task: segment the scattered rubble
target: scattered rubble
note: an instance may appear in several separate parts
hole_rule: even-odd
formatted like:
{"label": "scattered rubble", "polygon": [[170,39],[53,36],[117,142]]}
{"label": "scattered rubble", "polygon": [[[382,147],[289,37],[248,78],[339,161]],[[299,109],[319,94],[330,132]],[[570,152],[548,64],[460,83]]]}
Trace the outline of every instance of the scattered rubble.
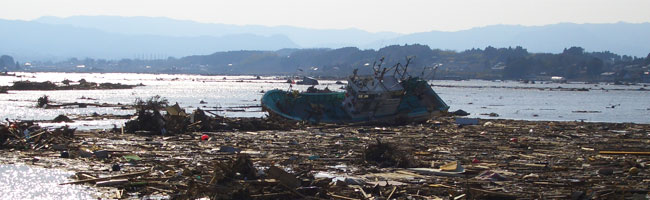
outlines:
{"label": "scattered rubble", "polygon": [[74,121],[70,119],[70,118],[66,116],[61,114],[62,115],[59,115],[52,120],[54,122],[74,122]]}
{"label": "scattered rubble", "polygon": [[[142,131],[146,132],[150,134],[163,135],[167,134],[166,124],[165,119],[161,113],[162,109],[168,106],[168,101],[164,98],[159,97],[161,96],[155,96],[145,101],[141,99],[136,99],[134,106],[136,110],[135,119],[130,121],[126,122],[125,127],[125,131],[129,133],[134,133],[138,131]],[[175,132],[176,130],[172,131]]]}
{"label": "scattered rubble", "polygon": [[460,109],[458,110],[457,110],[453,112],[450,113],[454,115],[457,116],[468,116],[471,114],[461,109]]}
{"label": "scattered rubble", "polygon": [[[69,103],[62,103],[56,104],[46,95],[42,95],[44,96],[39,97],[36,102],[37,102],[36,107],[40,108],[49,109],[67,108],[72,107],[81,108],[85,108],[89,106],[96,107],[120,107],[124,109],[128,108],[128,105],[123,105],[119,103],[118,104],[98,103],[81,103],[77,102]],[[83,97],[83,95],[81,99],[88,99],[90,98]]]}
{"label": "scattered rubble", "polygon": [[136,118],[127,122],[125,126],[125,131],[129,133],[136,133],[136,132],[160,135],[169,135],[186,133],[188,131],[231,131],[235,130],[242,131],[275,130],[290,130],[297,127],[297,122],[293,122],[276,118],[227,118],[218,115],[209,110],[203,110],[198,108],[189,115],[177,104],[169,106],[167,100],[158,96],[156,96],[146,101],[138,99],[135,104],[136,112]]}
{"label": "scattered rubble", "polygon": [[390,143],[383,143],[377,138],[377,143],[369,144],[366,148],[363,153],[364,160],[380,167],[396,167],[403,168],[414,167],[415,165],[412,157],[412,153],[408,152],[409,151],[400,150],[398,145]]}
{"label": "scattered rubble", "polygon": [[[21,142],[25,137],[17,133],[7,133],[5,125],[0,130],[1,136],[8,138],[3,143],[4,149],[27,144],[30,150],[3,150],[2,162],[23,162],[40,166],[64,168],[78,172],[75,181],[62,184],[90,184],[106,191],[101,198],[141,198],[162,197],[186,199],[190,198],[231,199],[492,199],[625,199],[643,197],[650,192],[649,124],[523,121],[492,119],[480,119],[477,125],[458,126],[452,117],[415,125],[393,126],[303,125],[298,129],[245,131],[228,130],[210,131],[190,130],[172,135],[149,135],[94,131],[76,132],[72,135],[43,133],[40,140],[33,143]],[[48,148],[39,148],[52,138],[64,140]],[[30,139],[36,139],[36,132],[32,132]]]}
{"label": "scattered rubble", "polygon": [[58,149],[69,144],[73,140],[75,129],[70,129],[66,126],[52,130],[45,129],[31,122],[13,122],[8,126],[0,125],[0,149],[16,149],[33,150]]}
{"label": "scattered rubble", "polygon": [[142,84],[136,85],[129,85],[118,83],[101,83],[89,82],[84,79],[78,80],[78,84],[69,84],[69,81],[65,81],[61,85],[48,81],[43,82],[21,81],[17,81],[13,83],[13,85],[5,89],[9,90],[84,90],[107,89],[131,89],[137,86],[143,86]]}
{"label": "scattered rubble", "polygon": [[305,92],[308,93],[330,93],[332,92],[327,86],[323,89],[319,89],[317,88],[313,85],[309,87],[308,87]]}
{"label": "scattered rubble", "polygon": [[50,103],[49,99],[49,96],[45,95],[42,96],[37,99],[37,104],[36,106],[40,108],[41,108],[48,107],[46,106]]}

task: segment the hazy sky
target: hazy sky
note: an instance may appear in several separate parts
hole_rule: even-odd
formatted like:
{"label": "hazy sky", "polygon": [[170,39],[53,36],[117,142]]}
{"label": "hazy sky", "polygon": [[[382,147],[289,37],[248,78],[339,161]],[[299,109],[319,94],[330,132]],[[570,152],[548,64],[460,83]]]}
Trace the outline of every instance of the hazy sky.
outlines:
{"label": "hazy sky", "polygon": [[284,25],[313,28],[330,29],[356,28],[373,32],[388,31],[404,33],[421,32],[434,30],[451,31],[468,29],[473,27],[500,24],[541,25],[565,22],[581,23],[650,22],[650,0],[231,0],[227,1],[211,0],[5,0],[0,6],[0,18],[30,20],[43,16],[107,15],[128,16],[150,16],[165,17],[211,23],[219,23],[244,25],[249,24],[273,26]]}

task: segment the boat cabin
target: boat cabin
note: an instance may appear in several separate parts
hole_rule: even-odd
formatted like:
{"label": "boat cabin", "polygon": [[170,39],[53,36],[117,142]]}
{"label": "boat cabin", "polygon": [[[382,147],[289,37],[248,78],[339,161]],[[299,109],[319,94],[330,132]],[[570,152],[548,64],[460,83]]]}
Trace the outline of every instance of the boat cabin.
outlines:
{"label": "boat cabin", "polygon": [[405,92],[398,79],[391,76],[387,76],[379,78],[370,76],[366,77],[361,77],[354,75],[348,79],[348,84],[346,88],[346,96],[342,105],[345,111],[353,118],[371,118],[395,114],[400,103],[401,99]]}

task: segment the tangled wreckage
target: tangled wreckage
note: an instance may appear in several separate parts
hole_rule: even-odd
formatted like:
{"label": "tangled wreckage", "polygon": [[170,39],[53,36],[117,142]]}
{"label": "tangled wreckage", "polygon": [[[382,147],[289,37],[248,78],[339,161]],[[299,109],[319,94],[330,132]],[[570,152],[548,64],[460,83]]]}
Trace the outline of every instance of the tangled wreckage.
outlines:
{"label": "tangled wreckage", "polygon": [[[406,72],[411,59],[408,59],[406,65],[397,64],[392,67],[381,67],[383,58],[377,68],[373,64],[374,75],[359,76],[356,69],[349,78],[344,92],[313,92],[309,91],[300,93],[296,91],[271,90],[265,93],[261,102],[263,109],[273,116],[279,116],[290,120],[329,123],[356,123],[371,122],[396,123],[425,121],[442,112],[446,112],[449,107],[430,86],[427,81],[419,77],[412,77]],[[392,71],[392,76],[386,73]]]}

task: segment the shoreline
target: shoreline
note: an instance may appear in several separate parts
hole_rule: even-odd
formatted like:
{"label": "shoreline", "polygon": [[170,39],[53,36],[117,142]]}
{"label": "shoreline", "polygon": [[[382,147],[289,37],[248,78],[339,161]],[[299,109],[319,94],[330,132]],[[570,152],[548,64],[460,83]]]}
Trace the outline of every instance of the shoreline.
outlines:
{"label": "shoreline", "polygon": [[[450,199],[463,195],[475,198],[569,198],[576,194],[605,198],[609,195],[623,195],[628,197],[650,191],[649,167],[650,157],[642,155],[613,155],[598,153],[602,151],[623,151],[648,152],[650,124],[505,120],[501,119],[478,119],[478,125],[457,125],[452,118],[440,118],[423,124],[387,127],[331,125],[305,126],[289,131],[258,131],[194,132],[169,136],[142,135],[92,131],[78,131],[64,149],[68,151],[71,158],[60,158],[62,150],[17,151],[3,150],[2,164],[12,159],[21,160],[26,164],[75,171],[78,179],[101,189],[103,194],[119,195],[135,192],[141,197],[147,195],[168,196],[172,198],[200,198],[204,197],[233,199],[242,198],[345,198],[390,197],[399,199],[424,197]],[[398,168],[394,166],[379,168],[387,163],[363,159],[369,150],[378,141],[393,145],[392,155],[400,155],[411,162],[411,166]],[[408,168],[439,169],[454,160],[465,169],[461,176],[435,175]],[[112,169],[115,164],[119,165],[120,171]],[[200,140],[206,134],[209,140]],[[130,196],[113,196],[124,199]],[[99,179],[106,176],[115,177]]]}
{"label": "shoreline", "polygon": [[[306,76],[311,77],[307,75],[287,74],[255,74],[251,73],[247,74],[246,73],[238,74],[213,74],[191,73],[158,73],[136,72],[86,72],[64,71],[9,71],[15,73],[22,73],[17,76],[26,76],[23,74],[36,74],[40,73],[45,74],[61,73],[70,74],[133,74],[137,75],[141,74],[146,75],[175,76],[185,76],[208,77],[251,77],[244,79],[236,79],[239,80],[251,81],[262,80],[271,80],[286,81],[286,79]],[[565,84],[580,84],[591,85],[595,84],[600,85],[642,86],[647,87],[650,83],[650,82],[636,81],[631,82],[623,81],[586,80],[578,79],[559,82],[550,79],[546,80],[542,79],[485,79],[477,78],[459,79],[439,78],[437,79],[428,79],[428,81],[469,81],[476,80],[492,82],[518,82],[533,85],[541,85],[550,83]],[[317,80],[334,81],[345,80],[349,77],[347,75],[343,76],[318,76]],[[255,77],[272,77],[272,79],[258,79]],[[226,79],[229,81],[236,80],[234,79]]]}

